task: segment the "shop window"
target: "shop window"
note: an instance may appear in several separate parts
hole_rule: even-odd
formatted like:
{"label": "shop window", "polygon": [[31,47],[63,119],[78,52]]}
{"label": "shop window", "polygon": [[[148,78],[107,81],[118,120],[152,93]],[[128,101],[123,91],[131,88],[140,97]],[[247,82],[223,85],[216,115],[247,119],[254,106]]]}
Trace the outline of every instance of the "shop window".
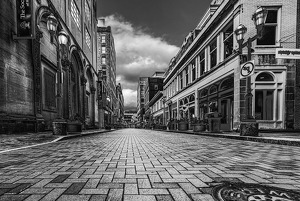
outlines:
{"label": "shop window", "polygon": [[200,54],[200,76],[204,74],[205,70],[205,53],[203,50]]}
{"label": "shop window", "polygon": [[257,45],[275,45],[276,43],[277,38],[278,20],[278,8],[272,8],[274,9],[269,8],[265,8],[269,11],[268,12],[265,24],[264,29],[263,35],[261,39],[257,39]]}
{"label": "shop window", "polygon": [[230,56],[233,52],[233,24],[232,22],[225,28],[224,33],[224,42],[223,40],[224,46],[224,57],[225,59]]}
{"label": "shop window", "polygon": [[215,39],[210,45],[210,66],[212,69],[215,65],[216,67],[217,61],[217,40]]}
{"label": "shop window", "polygon": [[199,109],[199,117],[201,120],[205,119],[206,114],[208,113],[208,109],[207,104],[200,104]]}
{"label": "shop window", "polygon": [[273,111],[274,97],[273,92],[274,94],[274,90],[256,90],[255,93],[255,118],[258,120],[273,120]]}
{"label": "shop window", "polygon": [[48,109],[55,109],[56,107],[56,91],[55,93],[56,78],[55,73],[53,73],[50,71],[46,69],[44,69],[44,76],[45,100],[45,108]]}

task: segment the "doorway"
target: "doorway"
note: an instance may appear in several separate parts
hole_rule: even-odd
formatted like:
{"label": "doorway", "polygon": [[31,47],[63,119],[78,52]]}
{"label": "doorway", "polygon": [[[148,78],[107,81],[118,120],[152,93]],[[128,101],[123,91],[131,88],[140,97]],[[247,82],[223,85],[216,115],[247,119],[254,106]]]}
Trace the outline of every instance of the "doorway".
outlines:
{"label": "doorway", "polygon": [[220,110],[221,110],[220,112],[222,117],[221,118],[221,130],[225,131],[229,131],[232,130],[233,120],[233,103],[233,99],[231,98],[223,98],[225,99],[221,99]]}

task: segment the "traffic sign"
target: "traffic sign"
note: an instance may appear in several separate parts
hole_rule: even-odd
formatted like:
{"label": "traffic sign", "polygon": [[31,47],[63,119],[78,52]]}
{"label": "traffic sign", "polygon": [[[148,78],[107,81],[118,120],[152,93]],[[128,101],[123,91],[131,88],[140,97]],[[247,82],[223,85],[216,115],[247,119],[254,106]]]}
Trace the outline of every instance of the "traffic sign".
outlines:
{"label": "traffic sign", "polygon": [[240,75],[240,79],[245,78],[254,74],[255,67],[254,64],[254,60],[246,62],[245,63],[241,65]]}

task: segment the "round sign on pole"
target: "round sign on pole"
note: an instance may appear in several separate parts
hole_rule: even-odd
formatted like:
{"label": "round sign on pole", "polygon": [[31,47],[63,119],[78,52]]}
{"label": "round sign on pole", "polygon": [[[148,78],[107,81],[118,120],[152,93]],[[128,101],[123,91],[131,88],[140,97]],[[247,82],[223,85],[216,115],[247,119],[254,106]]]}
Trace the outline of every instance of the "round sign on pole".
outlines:
{"label": "round sign on pole", "polygon": [[255,68],[254,63],[254,59],[253,61],[249,61],[241,65],[240,76],[241,80],[243,78],[245,78],[252,75],[253,73],[254,75],[254,70]]}

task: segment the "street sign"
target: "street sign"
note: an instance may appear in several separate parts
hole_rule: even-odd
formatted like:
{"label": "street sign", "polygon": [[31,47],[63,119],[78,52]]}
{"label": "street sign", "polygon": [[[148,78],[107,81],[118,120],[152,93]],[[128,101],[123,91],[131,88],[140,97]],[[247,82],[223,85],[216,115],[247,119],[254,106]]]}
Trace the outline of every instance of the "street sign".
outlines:
{"label": "street sign", "polygon": [[300,59],[300,49],[296,49],[280,48],[276,48],[276,59]]}
{"label": "street sign", "polygon": [[245,78],[254,74],[255,66],[254,64],[254,60],[246,62],[245,63],[241,65],[240,75],[240,79]]}
{"label": "street sign", "polygon": [[33,4],[33,0],[16,0],[16,27],[17,32],[15,36],[14,34],[14,39],[30,39],[34,38],[34,17]]}

